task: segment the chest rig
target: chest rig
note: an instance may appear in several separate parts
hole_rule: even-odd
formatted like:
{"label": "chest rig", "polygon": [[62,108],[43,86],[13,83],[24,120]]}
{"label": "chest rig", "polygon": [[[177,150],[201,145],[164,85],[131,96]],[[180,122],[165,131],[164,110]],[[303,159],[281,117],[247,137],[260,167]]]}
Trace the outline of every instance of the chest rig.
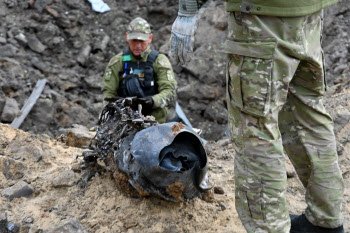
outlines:
{"label": "chest rig", "polygon": [[120,97],[135,97],[143,98],[148,96],[152,96],[156,94],[158,90],[157,84],[155,83],[154,78],[156,77],[156,73],[154,71],[153,64],[158,56],[159,52],[153,49],[148,56],[146,62],[135,62],[131,61],[131,55],[129,49],[123,50],[123,59],[122,57],[123,65],[123,70],[119,74],[121,78],[117,92]]}

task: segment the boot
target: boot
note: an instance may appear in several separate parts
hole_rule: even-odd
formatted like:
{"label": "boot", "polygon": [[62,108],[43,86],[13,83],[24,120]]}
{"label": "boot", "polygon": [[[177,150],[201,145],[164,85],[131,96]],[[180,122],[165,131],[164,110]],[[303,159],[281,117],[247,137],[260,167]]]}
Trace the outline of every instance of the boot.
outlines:
{"label": "boot", "polygon": [[327,228],[316,226],[310,223],[304,214],[294,217],[296,215],[290,215],[291,219],[291,228],[290,233],[344,233],[344,231],[343,226],[342,226],[335,228]]}

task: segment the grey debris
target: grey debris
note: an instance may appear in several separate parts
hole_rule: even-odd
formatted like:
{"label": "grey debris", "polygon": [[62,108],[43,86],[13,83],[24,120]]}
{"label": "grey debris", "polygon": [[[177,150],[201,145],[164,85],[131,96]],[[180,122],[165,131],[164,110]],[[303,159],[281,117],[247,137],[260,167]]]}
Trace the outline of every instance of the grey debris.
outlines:
{"label": "grey debris", "polygon": [[0,37],[0,44],[6,44],[7,42],[6,38],[2,37]]}
{"label": "grey debris", "polygon": [[17,52],[17,48],[14,46],[10,44],[7,44],[3,46],[0,46],[0,57],[11,57],[15,56]]}
{"label": "grey debris", "polygon": [[18,34],[14,37],[20,45],[25,46],[27,45],[28,41],[26,37],[23,33],[20,33]]}
{"label": "grey debris", "polygon": [[1,121],[6,122],[12,122],[20,112],[19,106],[16,100],[12,98],[8,98],[8,96],[5,101],[5,103],[1,116]]}
{"label": "grey debris", "polygon": [[36,0],[34,6],[39,12],[42,12],[45,7],[53,2],[53,0]]}
{"label": "grey debris", "polygon": [[68,146],[82,148],[88,148],[89,145],[91,140],[94,136],[95,135],[92,131],[91,133],[88,128],[82,125],[74,124],[73,127],[66,130],[66,137],[67,135],[66,144]]}
{"label": "grey debris", "polygon": [[52,186],[57,188],[62,187],[70,187],[74,185],[78,182],[79,178],[77,174],[74,171],[70,170],[64,170],[64,171],[59,173],[58,175],[54,175],[52,181],[51,179]]}
{"label": "grey debris", "polygon": [[0,172],[2,172],[6,178],[6,179],[10,180],[17,179],[21,179],[24,175],[25,168],[23,164],[22,163],[11,158],[5,156],[1,156],[0,159]]}
{"label": "grey debris", "polygon": [[78,54],[77,60],[80,65],[85,65],[86,61],[87,61],[91,51],[91,46],[89,45],[85,45],[80,51],[79,56]]}
{"label": "grey debris", "polygon": [[13,186],[6,189],[5,189],[1,192],[2,196],[7,198],[11,201],[15,198],[26,197],[32,194],[34,191],[33,187],[24,181],[20,181],[14,185]]}
{"label": "grey debris", "polygon": [[50,229],[44,230],[44,233],[59,233],[63,232],[78,233],[88,233],[80,222],[74,219],[68,219],[64,221],[63,221],[61,225],[55,227]]}
{"label": "grey debris", "polygon": [[35,35],[32,35],[28,36],[28,46],[34,51],[38,53],[43,53],[46,48],[47,47],[43,45]]}

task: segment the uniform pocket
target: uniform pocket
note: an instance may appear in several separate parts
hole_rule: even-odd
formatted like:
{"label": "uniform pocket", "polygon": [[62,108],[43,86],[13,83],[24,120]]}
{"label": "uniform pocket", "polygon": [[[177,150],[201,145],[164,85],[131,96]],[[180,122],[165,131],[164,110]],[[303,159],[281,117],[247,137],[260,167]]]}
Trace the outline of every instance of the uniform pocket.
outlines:
{"label": "uniform pocket", "polygon": [[238,206],[236,206],[238,212],[242,213],[241,215],[246,217],[247,216],[255,220],[265,220],[265,209],[262,203],[262,193],[260,188],[259,190],[249,191],[237,190],[236,195],[236,202],[240,202]]}
{"label": "uniform pocket", "polygon": [[276,42],[272,41],[253,41],[243,42],[229,41],[229,40],[225,42],[224,51],[229,54],[227,73],[227,89],[230,100],[232,104],[245,112],[256,116],[263,117],[269,113],[271,98],[272,70],[273,66],[273,56]]}

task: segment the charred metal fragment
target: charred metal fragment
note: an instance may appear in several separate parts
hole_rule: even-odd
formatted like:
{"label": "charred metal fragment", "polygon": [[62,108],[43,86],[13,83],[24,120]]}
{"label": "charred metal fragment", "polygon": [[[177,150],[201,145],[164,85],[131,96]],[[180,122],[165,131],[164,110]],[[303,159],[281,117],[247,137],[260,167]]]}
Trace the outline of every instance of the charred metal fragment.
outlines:
{"label": "charred metal fragment", "polygon": [[90,147],[91,150],[83,153],[84,160],[91,161],[95,159],[103,160],[108,170],[112,171],[114,177],[121,188],[129,194],[132,189],[140,196],[145,196],[154,195],[170,201],[179,201],[185,199],[193,198],[205,192],[209,189],[207,171],[207,155],[200,137],[188,126],[175,122],[163,124],[159,124],[151,117],[140,114],[141,108],[136,111],[125,105],[125,99],[119,99],[113,103],[106,105],[100,116],[98,128],[95,137],[91,140]]}

